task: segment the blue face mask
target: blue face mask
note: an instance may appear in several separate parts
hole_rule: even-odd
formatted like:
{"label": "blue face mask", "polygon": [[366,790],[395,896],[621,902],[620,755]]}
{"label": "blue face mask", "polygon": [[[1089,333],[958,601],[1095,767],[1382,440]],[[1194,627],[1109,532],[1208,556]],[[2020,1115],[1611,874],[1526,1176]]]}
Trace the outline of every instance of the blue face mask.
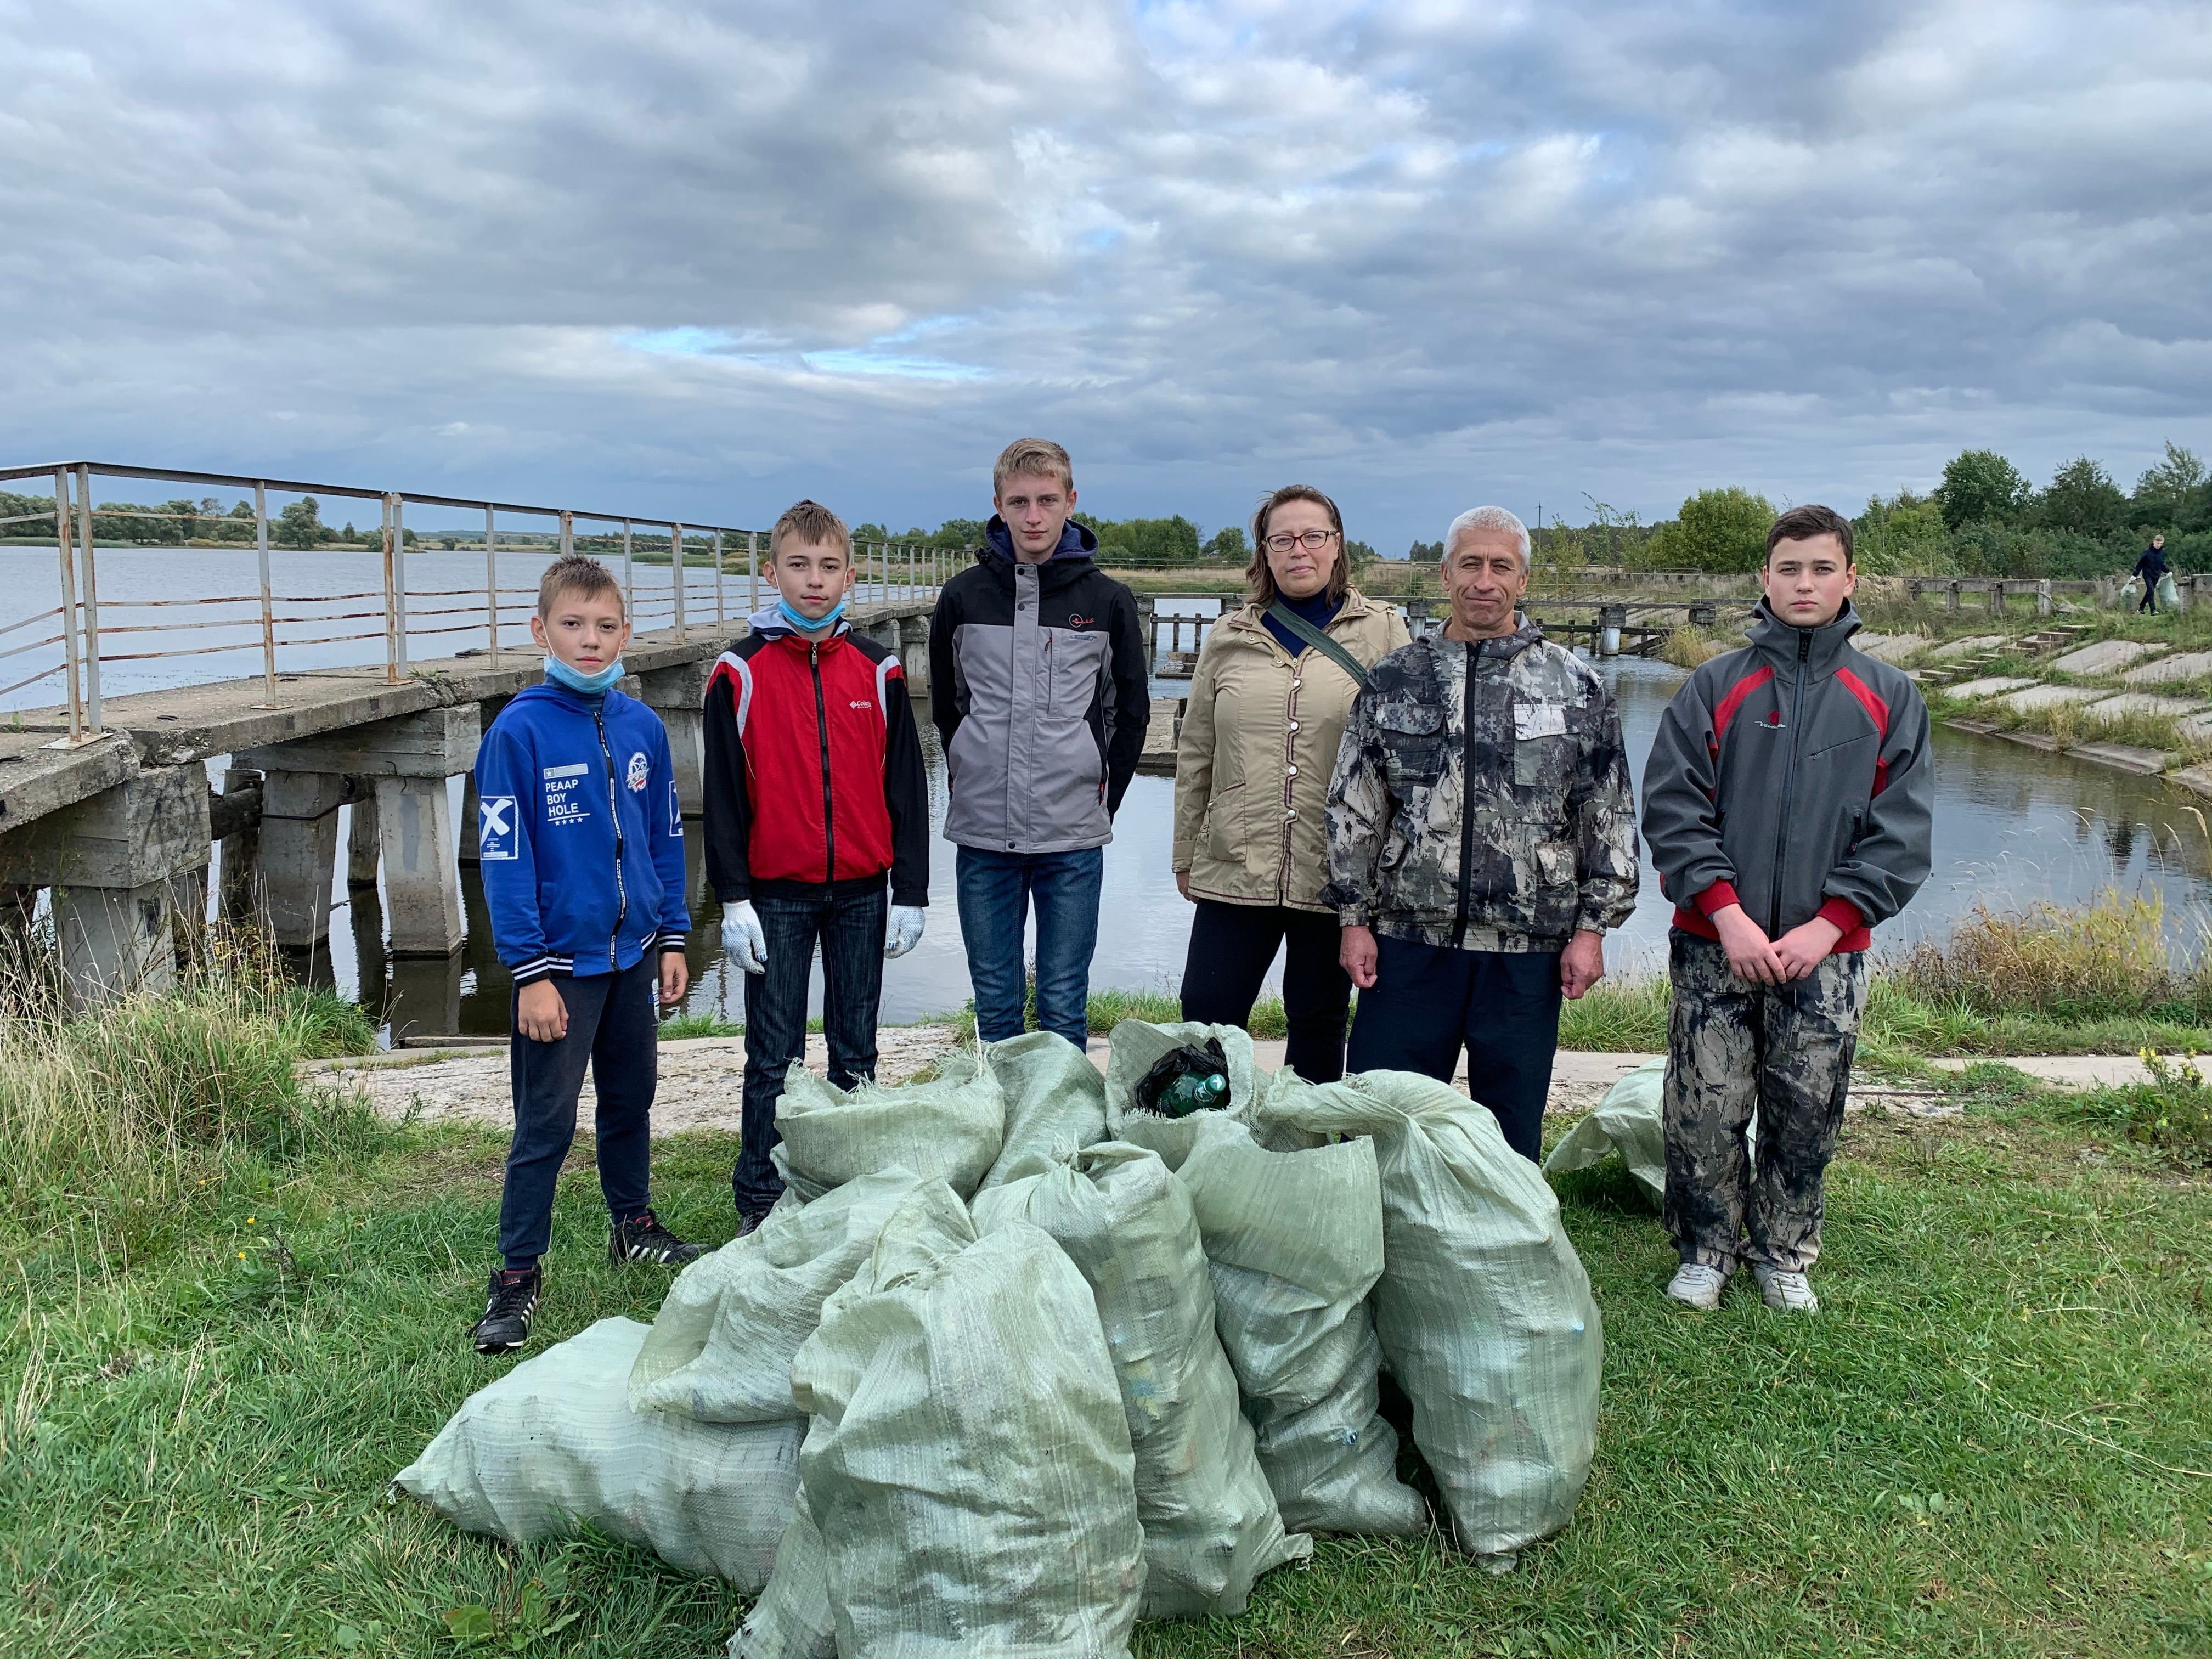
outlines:
{"label": "blue face mask", "polygon": [[842,616],[846,607],[846,600],[842,597],[836,605],[818,618],[810,618],[794,607],[786,599],[779,598],[778,609],[784,619],[799,631],[811,633],[832,627]]}
{"label": "blue face mask", "polygon": [[547,680],[581,695],[594,696],[605,694],[624,672],[623,663],[619,658],[595,674],[585,674],[549,653],[544,664]]}

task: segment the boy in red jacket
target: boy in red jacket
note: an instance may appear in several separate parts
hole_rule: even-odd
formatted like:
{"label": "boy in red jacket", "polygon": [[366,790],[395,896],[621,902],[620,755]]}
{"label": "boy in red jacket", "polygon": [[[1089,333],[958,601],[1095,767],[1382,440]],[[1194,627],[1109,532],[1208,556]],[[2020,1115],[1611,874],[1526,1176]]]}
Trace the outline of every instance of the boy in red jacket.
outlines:
{"label": "boy in red jacket", "polygon": [[750,618],[750,632],[720,658],[705,693],[703,806],[706,868],[723,908],[726,953],[747,975],[741,1153],[732,1177],[740,1237],[756,1227],[783,1189],[769,1153],[775,1144],[775,1111],[791,1063],[804,1057],[811,966],[818,942],[824,975],[823,1019],[830,1082],[842,1089],[873,1077],[883,960],[906,953],[921,939],[927,897],[929,820],[925,770],[896,652],[852,631],[842,616],[854,578],[848,526],[827,508],[807,500],[786,511],[771,532],[771,579],[780,599]]}

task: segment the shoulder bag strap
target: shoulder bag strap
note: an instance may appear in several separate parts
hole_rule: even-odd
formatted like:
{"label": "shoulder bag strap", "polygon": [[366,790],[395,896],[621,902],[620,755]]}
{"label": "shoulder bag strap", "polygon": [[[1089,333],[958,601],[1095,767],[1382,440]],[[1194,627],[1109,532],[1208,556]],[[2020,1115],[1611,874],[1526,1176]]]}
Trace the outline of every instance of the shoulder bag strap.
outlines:
{"label": "shoulder bag strap", "polygon": [[1304,643],[1330,659],[1351,678],[1357,687],[1364,688],[1368,672],[1345,647],[1285,607],[1279,599],[1272,602],[1265,614],[1279,623]]}

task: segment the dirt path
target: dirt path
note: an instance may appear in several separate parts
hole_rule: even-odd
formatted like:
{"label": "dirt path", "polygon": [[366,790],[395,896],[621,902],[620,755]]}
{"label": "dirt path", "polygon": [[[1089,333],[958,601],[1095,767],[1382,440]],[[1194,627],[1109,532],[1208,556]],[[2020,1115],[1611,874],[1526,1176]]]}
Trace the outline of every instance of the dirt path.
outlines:
{"label": "dirt path", "polygon": [[[429,1122],[457,1118],[504,1127],[511,1122],[507,1059],[504,1048],[449,1055],[398,1054],[325,1062],[306,1068],[311,1074],[360,1087],[377,1111],[395,1120],[414,1115]],[[738,1130],[739,1091],[744,1050],[742,1036],[669,1041],[659,1046],[660,1079],[653,1115],[655,1136],[699,1129]],[[1594,1107],[1613,1083],[1657,1055],[1562,1051],[1557,1057],[1547,1112],[1577,1114]],[[2002,1062],[2049,1083],[2069,1088],[2144,1081],[2148,1075],[2134,1056],[2023,1056]],[[878,1079],[888,1085],[902,1082],[954,1047],[955,1029],[945,1024],[884,1028],[878,1032]],[[1893,1087],[1869,1080],[1854,1085],[1848,1109],[1880,1106],[1916,1116],[1948,1116],[1957,1111],[1930,1091]],[[1282,1064],[1284,1044],[1262,1039],[1254,1043],[1256,1064],[1271,1071]],[[810,1035],[805,1060],[818,1073],[828,1060],[822,1036]],[[580,1124],[588,1133],[596,1093],[587,1078],[580,1109]],[[1105,1067],[1106,1042],[1095,1037],[1089,1048],[1094,1065]],[[1939,1068],[1961,1069],[1966,1061],[1938,1060]],[[1464,1092],[1468,1085],[1463,1066],[1454,1082]]]}

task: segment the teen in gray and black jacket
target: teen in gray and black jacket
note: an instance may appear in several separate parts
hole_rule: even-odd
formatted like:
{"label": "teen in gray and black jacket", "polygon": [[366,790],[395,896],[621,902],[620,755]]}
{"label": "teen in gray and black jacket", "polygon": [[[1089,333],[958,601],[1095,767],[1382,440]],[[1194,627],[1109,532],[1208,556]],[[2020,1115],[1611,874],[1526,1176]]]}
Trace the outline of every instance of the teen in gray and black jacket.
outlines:
{"label": "teen in gray and black jacket", "polygon": [[[1818,1306],[1805,1274],[1819,1251],[1824,1170],[1832,1153],[1866,995],[1869,932],[1909,903],[1929,872],[1934,786],[1928,710],[1904,673],[1851,647],[1859,621],[1847,598],[1856,584],[1850,523],[1824,507],[1785,513],[1769,531],[1765,596],[1749,630],[1751,646],[1704,664],[1680,690],[1660,722],[1644,778],[1644,832],[1665,895],[1677,905],[1670,951],[1674,998],[1663,1105],[1667,1165],[1664,1214],[1682,1261],[1668,1294],[1698,1308],[1713,1308],[1740,1260],[1749,1260],[1770,1307],[1809,1312]],[[1753,1172],[1744,1139],[1755,1110],[1759,1156]]]}
{"label": "teen in gray and black jacket", "polygon": [[1149,673],[1133,597],[1095,566],[1095,535],[1069,518],[1077,500],[1065,450],[1033,438],[1008,446],[994,467],[994,514],[978,562],[945,584],[933,616],[930,640],[932,710],[946,757],[949,798],[944,834],[957,845],[957,890],[981,1038],[999,1042],[1024,1030],[1025,923],[1032,904],[1036,913],[1037,1024],[1084,1046],[1089,969],[1096,939],[1103,847],[1142,750],[1150,714]]}

